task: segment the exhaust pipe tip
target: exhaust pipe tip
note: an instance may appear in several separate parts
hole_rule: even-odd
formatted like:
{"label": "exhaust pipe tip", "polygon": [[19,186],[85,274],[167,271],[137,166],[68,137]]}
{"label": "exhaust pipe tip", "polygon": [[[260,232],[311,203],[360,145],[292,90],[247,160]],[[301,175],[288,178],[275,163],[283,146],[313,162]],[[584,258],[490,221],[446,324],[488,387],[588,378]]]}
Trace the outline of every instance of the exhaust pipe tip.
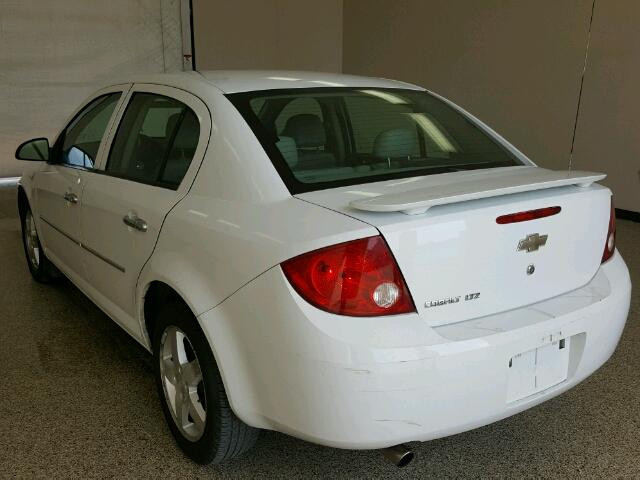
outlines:
{"label": "exhaust pipe tip", "polygon": [[400,468],[407,466],[414,458],[414,453],[407,445],[401,444],[399,445],[393,446],[382,450],[383,455],[386,460]]}

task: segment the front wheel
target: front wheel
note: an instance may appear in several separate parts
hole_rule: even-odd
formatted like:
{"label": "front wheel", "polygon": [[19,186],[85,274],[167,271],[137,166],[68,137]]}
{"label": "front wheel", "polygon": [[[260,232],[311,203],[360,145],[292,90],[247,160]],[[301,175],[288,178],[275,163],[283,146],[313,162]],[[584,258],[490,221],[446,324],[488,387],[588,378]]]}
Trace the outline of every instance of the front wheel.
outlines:
{"label": "front wheel", "polygon": [[35,280],[42,283],[48,283],[61,276],[56,267],[51,263],[44,253],[39,238],[34,217],[30,208],[27,208],[21,218],[22,234],[23,243],[25,254],[30,272]]}
{"label": "front wheel", "polygon": [[201,464],[218,463],[242,454],[255,444],[259,430],[244,424],[231,410],[217,365],[207,340],[189,309],[181,303],[173,303],[162,309],[154,334],[154,351],[157,388],[162,401],[163,411],[172,433],[178,444],[190,458]]}

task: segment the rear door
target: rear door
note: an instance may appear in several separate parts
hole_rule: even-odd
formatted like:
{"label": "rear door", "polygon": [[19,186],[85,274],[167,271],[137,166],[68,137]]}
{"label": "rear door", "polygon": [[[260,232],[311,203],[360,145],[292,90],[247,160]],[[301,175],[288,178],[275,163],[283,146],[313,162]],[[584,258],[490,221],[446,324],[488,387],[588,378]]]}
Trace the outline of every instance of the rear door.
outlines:
{"label": "rear door", "polygon": [[50,163],[46,169],[37,173],[34,180],[37,198],[37,213],[39,220],[41,237],[48,255],[66,274],[74,278],[85,278],[82,260],[80,217],[80,209],[86,173],[92,170],[102,148],[102,142],[109,124],[127,85],[107,88],[99,93],[74,115],[72,119],[59,136],[53,147]]}
{"label": "rear door", "polygon": [[108,141],[108,150],[102,158],[97,170],[86,179],[81,211],[82,239],[87,271],[96,301],[135,336],[141,334],[135,308],[135,292],[139,273],[154,249],[164,218],[171,209],[188,192],[204,155],[211,128],[210,113],[202,101],[184,91],[164,86],[140,84],[132,88],[117,121],[118,127],[113,129]]}

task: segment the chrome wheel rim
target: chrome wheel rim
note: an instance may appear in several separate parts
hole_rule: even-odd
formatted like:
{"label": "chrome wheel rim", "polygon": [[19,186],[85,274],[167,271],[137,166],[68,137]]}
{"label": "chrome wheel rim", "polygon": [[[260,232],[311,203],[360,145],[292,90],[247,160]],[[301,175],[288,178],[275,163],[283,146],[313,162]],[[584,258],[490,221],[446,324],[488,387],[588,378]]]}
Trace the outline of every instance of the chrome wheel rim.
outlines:
{"label": "chrome wheel rim", "polygon": [[200,439],[204,432],[206,420],[206,400],[200,365],[194,349],[187,335],[181,330],[174,326],[168,326],[163,333],[160,346],[160,372],[165,400],[176,425],[185,438],[194,442]]}
{"label": "chrome wheel rim", "polygon": [[31,211],[28,211],[25,218],[25,229],[24,233],[27,253],[29,261],[34,268],[38,269],[40,262],[40,250],[37,232],[34,219]]}

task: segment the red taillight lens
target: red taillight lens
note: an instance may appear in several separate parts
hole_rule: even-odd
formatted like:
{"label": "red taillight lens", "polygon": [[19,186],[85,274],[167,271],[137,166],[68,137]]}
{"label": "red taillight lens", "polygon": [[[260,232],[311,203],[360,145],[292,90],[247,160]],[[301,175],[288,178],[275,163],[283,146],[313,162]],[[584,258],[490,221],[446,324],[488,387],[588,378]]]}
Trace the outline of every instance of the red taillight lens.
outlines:
{"label": "red taillight lens", "polygon": [[613,200],[613,196],[611,199],[611,204],[610,217],[609,222],[608,231],[605,243],[604,251],[601,262],[603,263],[610,259],[613,255],[615,251],[616,230],[615,219],[615,210]]}
{"label": "red taillight lens", "polygon": [[558,214],[561,210],[561,206],[553,206],[544,208],[526,211],[510,214],[497,217],[495,221],[499,224],[507,224],[516,223],[552,216]]}
{"label": "red taillight lens", "polygon": [[335,245],[307,253],[283,262],[281,266],[286,277],[297,292],[308,302],[321,309],[336,314],[354,316],[378,316],[414,312],[415,307],[401,273],[385,241],[380,236],[376,236]]}

